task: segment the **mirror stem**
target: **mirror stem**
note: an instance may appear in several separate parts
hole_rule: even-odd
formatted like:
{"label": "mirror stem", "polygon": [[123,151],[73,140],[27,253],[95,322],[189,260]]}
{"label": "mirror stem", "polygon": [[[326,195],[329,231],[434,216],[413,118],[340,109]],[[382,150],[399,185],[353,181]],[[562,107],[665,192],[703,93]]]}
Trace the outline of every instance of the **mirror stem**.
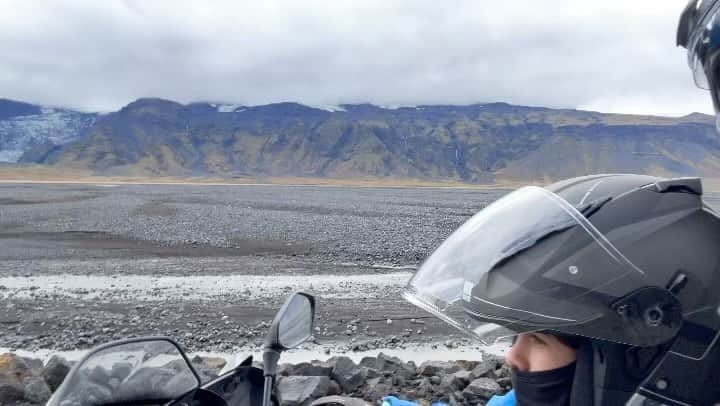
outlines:
{"label": "mirror stem", "polygon": [[265,376],[263,396],[263,406],[272,406],[271,403],[271,397],[274,381],[274,377],[272,376]]}
{"label": "mirror stem", "polygon": [[277,371],[277,366],[280,356],[280,352],[266,347],[263,356],[263,367],[265,379],[264,383],[263,400],[263,406],[271,406],[271,397],[274,385],[275,378]]}

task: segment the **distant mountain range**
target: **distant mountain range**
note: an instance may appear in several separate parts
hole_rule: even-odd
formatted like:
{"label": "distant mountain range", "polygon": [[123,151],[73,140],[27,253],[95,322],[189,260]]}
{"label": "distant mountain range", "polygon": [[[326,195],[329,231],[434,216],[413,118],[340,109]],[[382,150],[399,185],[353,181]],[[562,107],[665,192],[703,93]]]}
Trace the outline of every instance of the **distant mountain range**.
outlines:
{"label": "distant mountain range", "polygon": [[365,104],[313,107],[295,103],[282,103],[254,106],[201,103],[183,104],[161,99],[139,99],[116,112],[100,115],[0,99],[0,162],[35,163],[90,170],[101,175],[146,176],[222,176],[226,177],[273,176],[350,178],[403,178],[487,183],[514,180],[549,180],[600,172],[630,172],[669,176],[697,175],[720,178],[720,137],[715,132],[714,117],[697,114],[676,118],[611,114],[565,109],[555,109],[494,103],[461,106],[437,105],[391,108]]}

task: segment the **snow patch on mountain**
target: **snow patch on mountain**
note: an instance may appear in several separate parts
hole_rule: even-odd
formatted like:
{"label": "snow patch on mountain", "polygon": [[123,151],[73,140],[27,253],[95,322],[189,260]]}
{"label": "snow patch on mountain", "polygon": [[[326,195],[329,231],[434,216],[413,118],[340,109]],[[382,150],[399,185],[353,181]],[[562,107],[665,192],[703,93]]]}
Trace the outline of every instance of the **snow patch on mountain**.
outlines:
{"label": "snow patch on mountain", "polygon": [[403,108],[417,108],[417,106],[415,105],[379,105],[376,107],[379,107],[383,109],[392,110],[397,110]]}
{"label": "snow patch on mountain", "polygon": [[217,109],[218,112],[223,113],[227,113],[236,112],[234,111],[243,106],[239,104],[217,104],[219,105],[214,105]]}
{"label": "snow patch on mountain", "polygon": [[304,105],[311,108],[322,110],[330,112],[344,112],[348,111],[343,107],[338,105],[320,105],[302,104]]}

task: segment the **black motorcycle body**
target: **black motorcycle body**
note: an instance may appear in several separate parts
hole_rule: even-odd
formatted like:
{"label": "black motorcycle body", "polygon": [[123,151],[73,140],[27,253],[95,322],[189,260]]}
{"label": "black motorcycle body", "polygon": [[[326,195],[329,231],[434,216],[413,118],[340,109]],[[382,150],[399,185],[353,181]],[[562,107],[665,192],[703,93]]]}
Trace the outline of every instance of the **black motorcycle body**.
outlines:
{"label": "black motorcycle body", "polygon": [[134,406],[146,405],[169,406],[270,406],[277,403],[274,396],[275,378],[281,351],[296,347],[311,338],[315,311],[314,296],[299,292],[289,297],[274,319],[266,338],[263,369],[253,366],[251,356],[230,371],[202,385],[199,375],[178,343],[167,337],[146,337],[115,341],[95,348],[73,367],[61,385],[48,402],[46,406]]}

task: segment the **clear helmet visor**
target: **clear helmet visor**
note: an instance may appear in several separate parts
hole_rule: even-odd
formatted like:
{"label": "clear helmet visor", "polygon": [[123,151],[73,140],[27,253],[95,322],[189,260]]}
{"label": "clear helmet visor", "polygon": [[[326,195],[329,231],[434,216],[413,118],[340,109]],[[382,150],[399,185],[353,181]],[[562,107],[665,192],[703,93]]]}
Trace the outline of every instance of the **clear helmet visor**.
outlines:
{"label": "clear helmet visor", "polygon": [[720,48],[720,18],[718,15],[720,2],[716,2],[707,9],[702,10],[701,17],[690,36],[687,48],[688,50],[688,64],[693,74],[694,81],[697,86],[706,90],[711,90],[711,85],[712,81],[708,78],[706,70],[709,66],[708,62]]}
{"label": "clear helmet visor", "polygon": [[694,82],[697,87],[710,91],[716,116],[716,131],[720,133],[720,27],[720,17],[718,14],[720,3],[719,1],[705,17],[692,35],[688,47],[688,63],[693,75]]}
{"label": "clear helmet visor", "polygon": [[511,337],[522,332],[548,330],[643,346],[649,342],[642,329],[634,329],[632,323],[620,323],[613,302],[627,294],[628,278],[642,278],[643,272],[634,265],[574,207],[562,198],[543,188],[530,186],[518,189],[493,203],[471,218],[457,230],[422,264],[405,289],[404,298],[487,344]]}
{"label": "clear helmet visor", "polygon": [[689,53],[688,56],[689,58],[688,63],[690,68],[693,75],[693,79],[696,86],[702,89],[706,90],[710,90],[710,89],[707,77],[705,73],[704,66],[697,53]]}

